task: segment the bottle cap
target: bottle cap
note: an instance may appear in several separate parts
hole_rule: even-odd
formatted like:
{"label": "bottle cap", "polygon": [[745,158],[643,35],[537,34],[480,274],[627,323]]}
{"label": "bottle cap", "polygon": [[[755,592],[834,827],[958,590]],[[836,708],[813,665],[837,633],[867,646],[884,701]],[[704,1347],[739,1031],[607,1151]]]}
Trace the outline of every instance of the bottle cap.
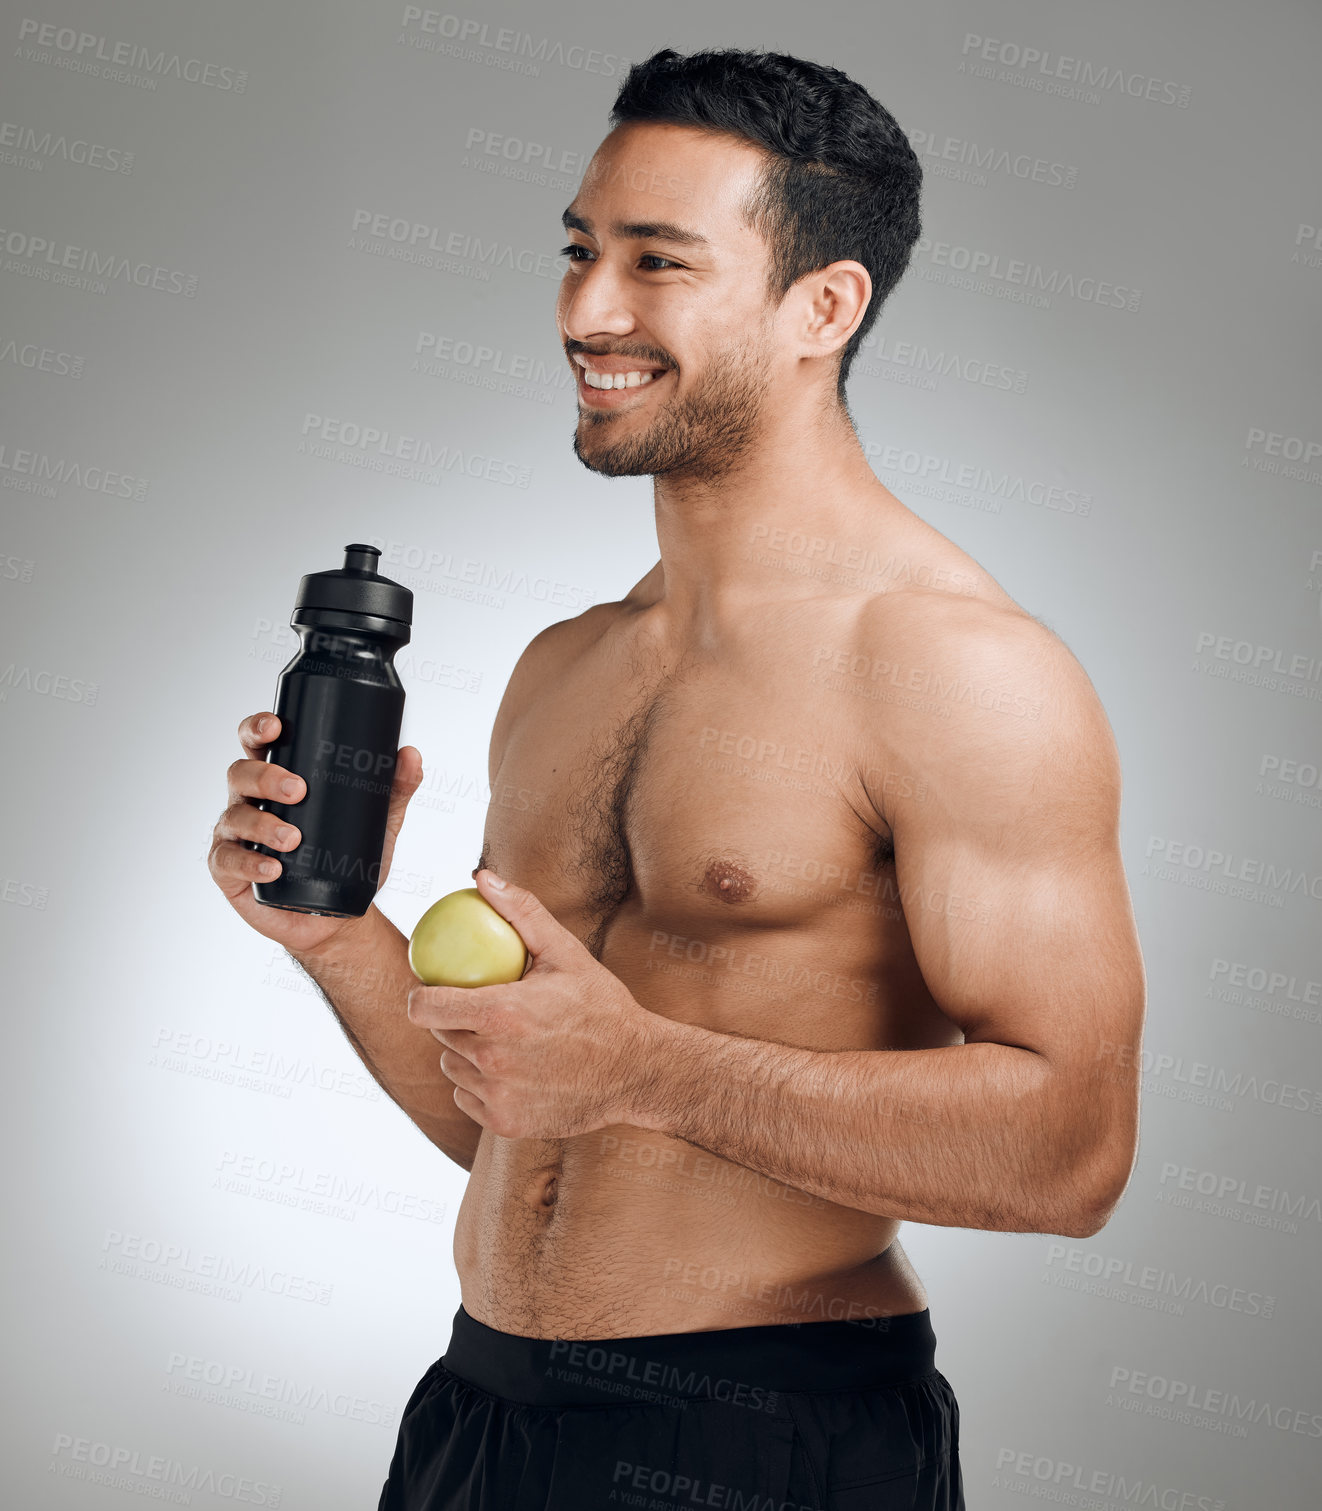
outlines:
{"label": "bottle cap", "polygon": [[296,597],[294,609],[321,609],[369,615],[395,620],[407,626],[411,625],[413,594],[410,589],[376,572],[376,564],[381,554],[379,549],[369,544],[355,543],[345,547],[344,567],[302,576]]}

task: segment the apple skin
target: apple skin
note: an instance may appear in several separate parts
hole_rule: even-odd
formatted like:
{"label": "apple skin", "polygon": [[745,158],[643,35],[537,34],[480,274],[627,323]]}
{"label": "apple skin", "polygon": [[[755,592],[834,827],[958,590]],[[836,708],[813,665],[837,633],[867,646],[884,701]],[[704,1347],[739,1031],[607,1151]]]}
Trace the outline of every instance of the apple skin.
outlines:
{"label": "apple skin", "polygon": [[473,987],[514,982],[522,977],[529,956],[520,934],[481,895],[476,886],[455,891],[439,899],[420,918],[409,939],[408,963],[419,980],[428,985]]}

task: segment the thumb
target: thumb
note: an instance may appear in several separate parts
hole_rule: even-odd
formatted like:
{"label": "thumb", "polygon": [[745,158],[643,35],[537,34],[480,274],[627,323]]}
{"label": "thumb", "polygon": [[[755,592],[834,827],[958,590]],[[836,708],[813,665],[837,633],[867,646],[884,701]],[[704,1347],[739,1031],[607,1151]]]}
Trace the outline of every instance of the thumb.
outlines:
{"label": "thumb", "polygon": [[423,771],[421,753],[415,746],[404,746],[398,750],[388,807],[387,830],[391,837],[396,836],[401,828],[406,808],[422,779]]}
{"label": "thumb", "polygon": [[580,947],[578,941],[530,891],[500,878],[489,868],[482,868],[476,873],[475,880],[479,894],[518,932],[535,963],[543,961],[551,965],[564,964],[568,946]]}
{"label": "thumb", "polygon": [[422,763],[420,751],[414,746],[405,746],[398,751],[388,806],[387,819],[378,879],[378,890],[385,885],[393,862],[393,855],[408,803],[422,780]]}

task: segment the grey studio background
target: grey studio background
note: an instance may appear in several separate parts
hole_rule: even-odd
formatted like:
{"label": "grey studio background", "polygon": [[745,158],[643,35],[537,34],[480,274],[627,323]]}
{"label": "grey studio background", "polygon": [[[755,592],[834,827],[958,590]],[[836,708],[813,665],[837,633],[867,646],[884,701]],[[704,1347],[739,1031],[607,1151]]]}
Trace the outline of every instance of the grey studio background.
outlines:
{"label": "grey studio background", "polygon": [[1317,71],[1322,18],[1304,6],[854,3],[540,7],[514,0],[452,12],[392,3],[34,3],[0,22],[0,450],[4,861],[8,1174],[5,1468],[8,1504],[74,1511],[144,1497],[197,1506],[374,1507],[405,1398],[446,1342],[459,1299],[450,1232],[466,1178],[379,1093],[307,979],[227,909],[204,865],[242,715],[271,706],[297,580],[364,538],[416,596],[404,734],[427,766],[380,905],[406,934],[431,900],[469,881],[484,826],[489,728],[515,657],[539,628],[624,592],[656,559],[648,480],[596,478],[572,457],[573,395],[553,319],[560,223],[627,64],[661,46],[765,46],[843,66],[891,108],[923,156],[925,239],[850,378],[850,399],[877,475],[1062,635],[1090,673],[1116,730],[1125,769],[1124,846],[1150,981],[1140,1158],[1121,1209],[1086,1241],[905,1225],[902,1238],[929,1290],[941,1366],[960,1396],[968,1506],[1009,1511],[1039,1497],[1074,1506],[1304,1511],[1318,1502],[1322,1395],[1316,1372],[1322,1091],[1322,751],[1322,434],[1317,385],[1322,246]]}

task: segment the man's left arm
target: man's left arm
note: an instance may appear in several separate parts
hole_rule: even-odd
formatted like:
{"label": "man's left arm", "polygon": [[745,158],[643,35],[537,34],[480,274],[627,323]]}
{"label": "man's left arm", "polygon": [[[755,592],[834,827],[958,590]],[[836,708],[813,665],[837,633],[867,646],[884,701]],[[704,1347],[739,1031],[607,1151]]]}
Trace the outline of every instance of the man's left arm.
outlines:
{"label": "man's left arm", "polygon": [[934,717],[933,707],[903,715],[906,765],[923,776],[921,795],[885,806],[895,845],[896,879],[919,968],[938,1007],[964,1031],[964,1044],[919,1050],[819,1052],[721,1033],[657,1017],[628,1122],[675,1137],[811,1194],[879,1215],[937,1225],[1089,1236],[1106,1223],[1132,1172],[1138,1129],[1138,1046],[1145,1006],[1144,970],[1119,845],[1120,770],[1114,738],[1092,685],[1070,651],[1034,621],[998,617],[990,632],[958,637],[960,665],[949,673],[975,696],[949,702],[949,717]]}

